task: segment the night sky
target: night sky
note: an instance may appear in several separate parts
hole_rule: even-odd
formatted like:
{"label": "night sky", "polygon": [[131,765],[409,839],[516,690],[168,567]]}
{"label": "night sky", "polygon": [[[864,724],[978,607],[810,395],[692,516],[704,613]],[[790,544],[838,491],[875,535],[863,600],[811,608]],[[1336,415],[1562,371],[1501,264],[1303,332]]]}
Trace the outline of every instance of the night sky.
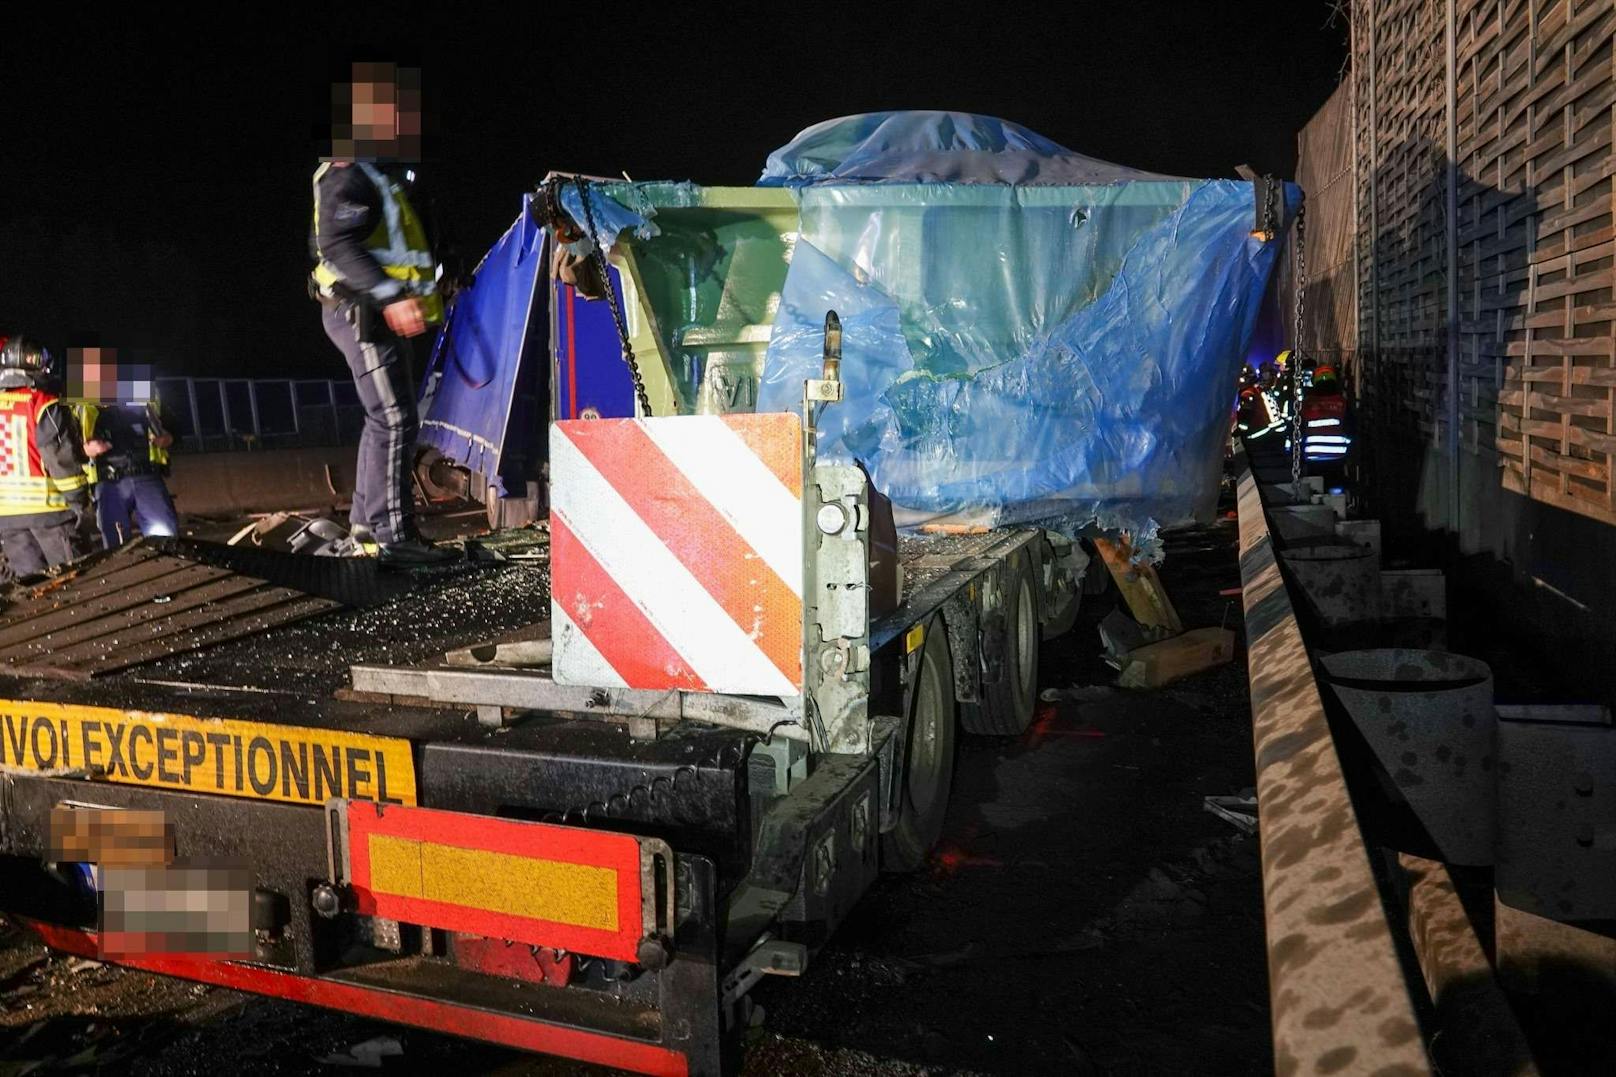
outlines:
{"label": "night sky", "polygon": [[806,126],[834,116],[906,107],[982,112],[1019,122],[1081,153],[1171,175],[1231,176],[1237,163],[1291,176],[1296,132],[1336,86],[1348,27],[1329,23],[1329,0],[1119,0],[1042,3],[791,5],[472,5],[196,7],[124,8],[31,24],[12,7],[0,32],[0,332],[29,332],[57,348],[90,340],[156,364],[160,372],[258,377],[343,375],[304,288],[311,177],[329,115],[329,80],[356,58],[421,65],[429,119],[426,175],[472,264],[515,217],[522,193],[551,169],[734,184],[754,182],[768,153]]}

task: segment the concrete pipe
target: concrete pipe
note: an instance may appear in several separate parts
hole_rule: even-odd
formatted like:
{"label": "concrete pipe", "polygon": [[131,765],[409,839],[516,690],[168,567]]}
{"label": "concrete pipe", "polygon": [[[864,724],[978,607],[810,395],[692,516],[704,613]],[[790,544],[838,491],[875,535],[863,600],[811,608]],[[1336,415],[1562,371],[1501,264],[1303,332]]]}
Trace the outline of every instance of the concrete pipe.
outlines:
{"label": "concrete pipe", "polygon": [[1324,544],[1312,544],[1281,551],[1283,563],[1303,593],[1308,605],[1327,628],[1340,628],[1375,620],[1379,614],[1379,558],[1372,549],[1338,541]]}
{"label": "concrete pipe", "polygon": [[1322,659],[1328,684],[1375,756],[1446,862],[1461,865],[1487,865],[1493,862],[1495,842],[1495,758],[1497,729],[1491,670],[1480,660],[1440,651],[1379,649],[1338,653]]}

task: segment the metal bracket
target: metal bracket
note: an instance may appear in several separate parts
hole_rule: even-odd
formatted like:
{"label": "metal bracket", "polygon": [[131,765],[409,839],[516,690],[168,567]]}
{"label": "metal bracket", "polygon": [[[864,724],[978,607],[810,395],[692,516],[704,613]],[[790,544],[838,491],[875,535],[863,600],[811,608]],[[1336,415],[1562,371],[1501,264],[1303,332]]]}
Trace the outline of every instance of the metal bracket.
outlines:
{"label": "metal bracket", "polygon": [[843,384],[840,380],[810,379],[805,382],[805,400],[824,403],[840,402],[843,398]]}
{"label": "metal bracket", "polygon": [[641,859],[642,927],[645,939],[673,939],[677,915],[674,855],[669,845],[660,839],[639,838]]}
{"label": "metal bracket", "polygon": [[752,987],[766,975],[801,976],[809,963],[806,945],[765,937],[737,966],[726,975],[721,985],[721,1003],[726,1008],[733,1005],[749,992]]}
{"label": "metal bracket", "polygon": [[901,717],[885,715],[872,719],[872,752],[876,755],[880,771],[879,789],[880,793],[880,805],[878,828],[881,833],[890,832],[897,824],[900,814],[899,799],[902,785],[895,780],[905,723]]}
{"label": "metal bracket", "polygon": [[869,522],[867,480],[860,468],[821,464],[812,469],[804,491],[805,586],[804,591],[804,677],[810,724],[816,722],[821,751],[863,755],[869,748],[868,702],[870,687],[869,604],[868,564]]}
{"label": "metal bracket", "polygon": [[[644,740],[678,720],[699,721],[777,736],[807,737],[794,722],[802,713],[800,697],[776,701],[741,696],[560,685],[546,672],[500,668],[480,669],[439,666],[407,667],[356,665],[350,668],[351,683],[355,692],[419,698],[477,708],[480,724],[496,728],[506,723],[502,711],[545,711],[614,719],[628,718],[632,733]],[[635,719],[655,720],[655,730],[643,723],[635,725]]]}
{"label": "metal bracket", "polygon": [[844,398],[840,376],[842,329],[838,314],[828,310],[825,317],[822,378],[805,380],[803,399],[803,475],[802,522],[804,561],[803,642],[804,719],[812,733],[811,742],[818,751],[863,755],[869,748],[868,696],[870,691],[869,590],[870,509],[867,477],[859,467],[817,464],[816,418],[820,405]]}

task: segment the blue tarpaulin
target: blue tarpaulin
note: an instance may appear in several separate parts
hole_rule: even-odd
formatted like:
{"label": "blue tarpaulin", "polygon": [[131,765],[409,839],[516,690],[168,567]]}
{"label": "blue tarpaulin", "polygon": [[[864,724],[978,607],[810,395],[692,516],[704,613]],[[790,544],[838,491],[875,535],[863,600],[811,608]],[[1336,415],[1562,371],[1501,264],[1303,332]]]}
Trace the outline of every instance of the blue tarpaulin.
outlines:
{"label": "blue tarpaulin", "polygon": [[[1135,547],[1149,553],[1159,527],[1209,518],[1216,501],[1232,394],[1282,242],[1254,233],[1256,206],[1251,182],[1168,178],[1081,156],[1027,129],[988,117],[932,112],[851,117],[810,128],[771,156],[760,184],[790,189],[800,217],[758,382],[757,411],[798,411],[804,379],[819,376],[825,312],[836,310],[843,324],[845,398],[820,416],[820,458],[862,463],[905,525],[937,521],[989,526],[1033,521],[1071,533],[1090,525],[1133,532]],[[684,265],[693,284],[726,264],[657,234],[656,207],[696,205],[701,192],[687,184],[609,184],[591,191],[598,243],[671,244],[669,258]],[[1282,236],[1302,199],[1288,184],[1271,223]],[[575,220],[583,207],[563,191],[564,202]]]}
{"label": "blue tarpaulin", "polygon": [[[819,371],[825,310],[836,309],[843,323],[845,397],[821,417],[820,455],[862,462],[907,525],[938,519],[989,525],[1038,520],[1070,531],[1089,523],[1132,531],[1142,545],[1162,526],[1210,517],[1229,425],[1229,400],[1280,244],[1253,237],[1254,199],[1250,182],[1164,179],[1107,165],[1092,174],[1114,177],[1074,185],[1061,180],[1088,167],[1068,151],[996,120],[930,112],[897,127],[888,113],[813,127],[771,157],[765,180],[799,187],[801,226],[765,360],[758,410],[796,409],[803,381]],[[1289,186],[1281,214],[1300,204],[1300,192]],[[913,182],[948,174],[954,182]]]}
{"label": "blue tarpaulin", "polygon": [[897,111],[864,114],[827,121],[808,128],[769,157],[758,185],[798,187],[824,183],[956,183],[1072,186],[1174,178],[1150,173],[1079,154],[1020,125],[991,117],[947,111]]}
{"label": "blue tarpaulin", "polygon": [[534,378],[547,363],[547,332],[542,283],[545,276],[544,231],[533,223],[525,199],[521,214],[476,268],[473,285],[456,296],[448,322],[438,339],[422,388],[420,445],[436,448],[443,456],[484,477],[498,496],[525,496],[542,418],[531,411]]}

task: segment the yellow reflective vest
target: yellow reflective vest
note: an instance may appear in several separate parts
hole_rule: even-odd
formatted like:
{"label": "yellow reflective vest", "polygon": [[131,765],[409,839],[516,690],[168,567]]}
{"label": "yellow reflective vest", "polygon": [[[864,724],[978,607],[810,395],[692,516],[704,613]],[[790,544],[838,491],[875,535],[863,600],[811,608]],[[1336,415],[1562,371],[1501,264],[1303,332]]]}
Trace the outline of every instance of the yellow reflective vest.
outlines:
{"label": "yellow reflective vest", "polygon": [[51,477],[44,469],[37,439],[39,418],[47,407],[57,406],[58,398],[34,388],[18,388],[0,391],[0,517],[57,511],[67,508],[64,492],[85,488],[86,480],[82,474],[63,478]]}
{"label": "yellow reflective vest", "polygon": [[[80,426],[82,440],[86,443],[93,439],[101,408],[101,403],[82,398],[62,398],[61,402],[70,407]],[[167,468],[170,459],[169,450],[158,446],[153,442],[148,442],[149,459],[157,468]],[[153,431],[164,430],[155,402],[147,402],[148,426]],[[92,458],[85,466],[87,482],[94,485],[98,480],[96,464]]]}
{"label": "yellow reflective vest", "polygon": [[[386,275],[404,285],[405,293],[421,300],[427,324],[438,324],[443,318],[443,304],[436,287],[436,262],[428,244],[424,225],[412,206],[403,187],[373,165],[358,161],[352,167],[360,169],[371,181],[380,194],[383,216],[365,242],[366,248]],[[313,270],[314,280],[324,293],[331,294],[331,286],[344,280],[335,266],[321,258]],[[319,235],[319,181],[333,165],[326,161],[314,173],[314,236],[317,244]]]}

